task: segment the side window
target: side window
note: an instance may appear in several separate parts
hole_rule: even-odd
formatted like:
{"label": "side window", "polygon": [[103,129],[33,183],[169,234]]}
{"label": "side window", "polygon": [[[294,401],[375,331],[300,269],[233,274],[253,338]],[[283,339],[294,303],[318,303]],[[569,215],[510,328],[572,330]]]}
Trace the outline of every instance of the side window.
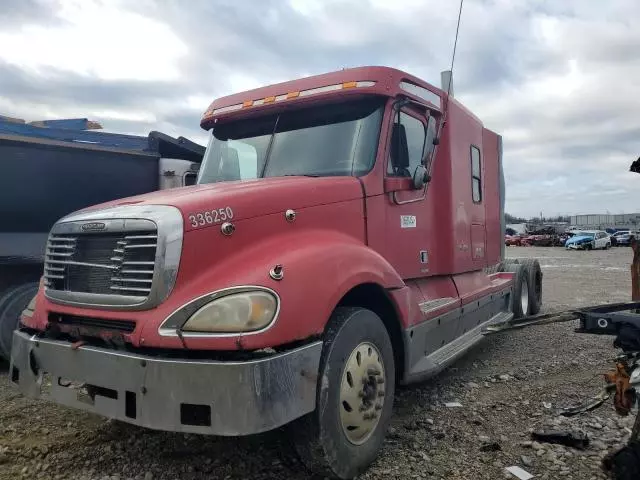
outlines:
{"label": "side window", "polygon": [[427,172],[431,173],[431,162],[433,161],[432,157],[435,147],[434,143],[433,143],[437,133],[436,128],[436,121],[434,117],[430,116],[428,121],[427,128],[427,132],[425,146],[426,151],[423,157],[427,159],[427,164],[425,165]]}
{"label": "side window", "polygon": [[481,163],[480,152],[478,148],[474,146],[471,146],[471,166],[472,188],[472,199],[474,203],[480,203],[482,200],[482,191],[481,168]]}
{"label": "side window", "polygon": [[392,176],[412,177],[416,168],[421,162],[424,156],[424,152],[426,137],[426,133],[424,123],[417,119],[401,111],[396,117],[392,128],[392,132],[390,148],[390,161],[388,162],[387,173]]}

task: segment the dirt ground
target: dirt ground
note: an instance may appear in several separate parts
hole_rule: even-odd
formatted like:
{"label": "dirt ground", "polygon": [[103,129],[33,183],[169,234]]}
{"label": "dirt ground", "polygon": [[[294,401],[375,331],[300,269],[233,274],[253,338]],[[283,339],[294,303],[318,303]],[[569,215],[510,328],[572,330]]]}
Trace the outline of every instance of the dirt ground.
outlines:
{"label": "dirt ground", "polygon": [[[401,388],[396,395],[393,423],[380,457],[361,479],[403,479],[492,480],[512,477],[505,473],[505,467],[517,465],[539,478],[585,480],[605,478],[598,464],[606,451],[625,441],[634,419],[617,417],[610,401],[597,410],[568,420],[557,415],[557,409],[577,403],[599,392],[603,385],[602,373],[610,369],[615,353],[611,337],[575,334],[575,322],[523,329],[490,337],[441,375],[422,384]],[[0,479],[29,478],[76,479],[250,479],[279,478],[307,480],[309,475],[297,460],[282,431],[246,438],[230,439],[166,433],[119,425],[95,416],[24,398],[9,384],[5,365],[0,367]],[[509,257],[539,257],[544,275],[543,294],[544,311],[630,300],[630,248],[620,248],[607,251],[578,252],[555,248],[510,248]],[[530,442],[530,431],[547,425],[557,429],[582,429],[590,436],[591,446],[584,451]],[[446,408],[443,403],[455,400],[463,405],[459,408]]]}

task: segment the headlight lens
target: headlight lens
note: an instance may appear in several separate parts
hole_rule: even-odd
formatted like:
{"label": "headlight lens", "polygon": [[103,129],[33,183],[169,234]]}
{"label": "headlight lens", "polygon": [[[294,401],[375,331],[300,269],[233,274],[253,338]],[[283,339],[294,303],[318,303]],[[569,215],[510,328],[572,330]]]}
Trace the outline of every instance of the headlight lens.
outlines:
{"label": "headlight lens", "polygon": [[273,295],[265,291],[251,291],[241,293],[231,294],[217,299],[203,306],[192,315],[183,326],[181,330],[187,332],[228,333],[257,331],[265,327],[274,319],[277,308],[277,300]]}

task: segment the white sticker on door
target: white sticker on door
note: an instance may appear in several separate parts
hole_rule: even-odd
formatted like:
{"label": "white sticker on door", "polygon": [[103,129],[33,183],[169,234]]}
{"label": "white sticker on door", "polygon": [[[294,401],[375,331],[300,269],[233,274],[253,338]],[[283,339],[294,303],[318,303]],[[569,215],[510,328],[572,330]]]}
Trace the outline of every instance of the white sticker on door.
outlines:
{"label": "white sticker on door", "polygon": [[399,218],[401,218],[401,228],[416,228],[416,216],[410,215],[403,215]]}

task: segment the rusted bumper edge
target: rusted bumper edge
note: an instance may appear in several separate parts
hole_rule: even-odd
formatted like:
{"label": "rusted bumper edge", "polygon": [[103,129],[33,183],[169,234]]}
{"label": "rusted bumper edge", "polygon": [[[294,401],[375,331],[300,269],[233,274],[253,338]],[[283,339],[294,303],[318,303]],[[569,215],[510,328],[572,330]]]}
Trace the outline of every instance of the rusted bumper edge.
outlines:
{"label": "rusted bumper edge", "polygon": [[316,404],[316,386],[322,343],[317,342],[265,358],[239,362],[161,358],[86,346],[73,350],[70,343],[40,338],[22,331],[14,331],[9,379],[28,397],[47,399],[60,404],[152,429],[229,436],[247,435],[271,430],[313,411]]}

